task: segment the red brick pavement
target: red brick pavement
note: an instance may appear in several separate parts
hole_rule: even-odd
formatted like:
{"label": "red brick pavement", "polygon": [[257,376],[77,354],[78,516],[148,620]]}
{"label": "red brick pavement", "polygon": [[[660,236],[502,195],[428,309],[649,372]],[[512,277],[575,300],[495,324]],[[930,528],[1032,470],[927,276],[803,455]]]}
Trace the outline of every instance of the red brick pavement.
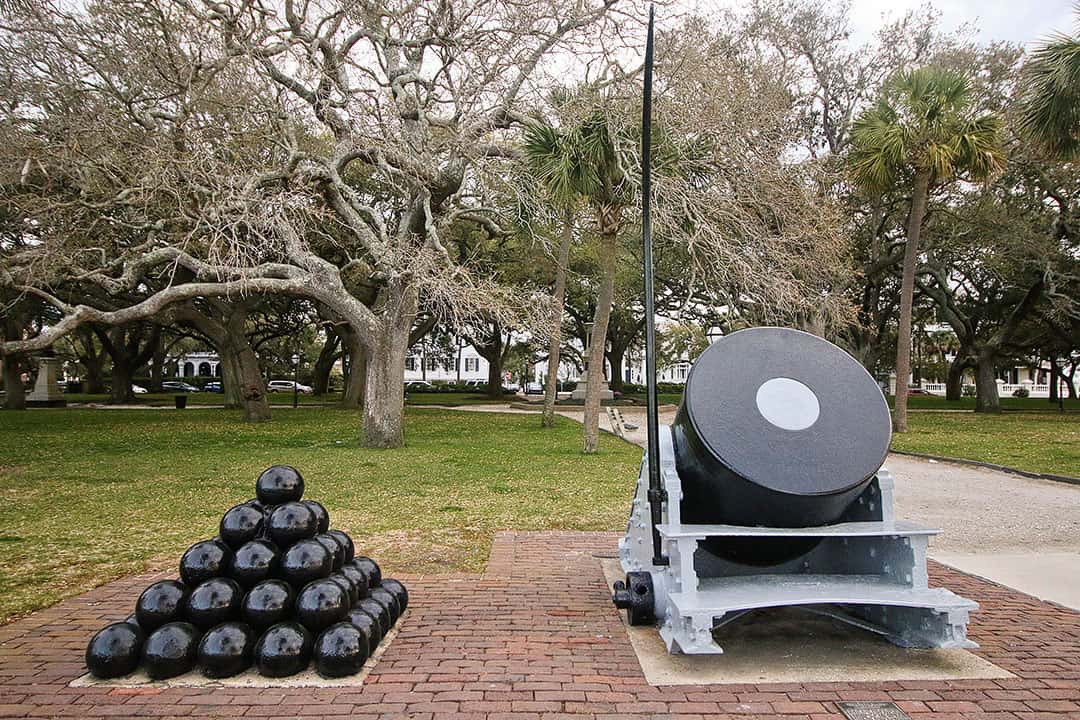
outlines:
{"label": "red brick pavement", "polygon": [[543,720],[638,717],[696,719],[753,715],[782,716],[786,720],[836,717],[837,700],[894,700],[914,718],[1080,718],[1080,614],[942,567],[933,568],[934,580],[982,603],[969,630],[982,656],[1014,673],[1017,678],[990,680],[650,687],[646,684],[606,588],[596,555],[614,553],[615,535],[594,533],[502,533],[496,539],[486,574],[406,578],[412,592],[410,616],[363,687],[313,689],[178,688],[157,690],[67,686],[84,671],[81,659],[87,638],[101,625],[125,616],[147,576],[116,581],[0,629],[0,717],[85,717],[474,718],[486,720]]}

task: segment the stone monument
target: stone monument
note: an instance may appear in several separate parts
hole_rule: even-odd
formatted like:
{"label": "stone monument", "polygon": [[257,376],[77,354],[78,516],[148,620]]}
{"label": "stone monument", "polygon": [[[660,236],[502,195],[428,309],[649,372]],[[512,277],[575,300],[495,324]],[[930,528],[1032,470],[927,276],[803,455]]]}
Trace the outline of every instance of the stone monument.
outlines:
{"label": "stone monument", "polygon": [[[585,370],[581,375],[577,383],[576,387],[572,392],[571,399],[577,401],[585,401],[589,370]],[[601,376],[601,389],[600,393],[601,401],[612,400],[614,396],[613,392],[609,388],[605,377]]]}
{"label": "stone monument", "polygon": [[59,358],[48,356],[37,357],[38,369],[37,378],[33,391],[27,396],[26,403],[28,407],[62,407],[67,404],[58,383],[58,372],[62,362]]}

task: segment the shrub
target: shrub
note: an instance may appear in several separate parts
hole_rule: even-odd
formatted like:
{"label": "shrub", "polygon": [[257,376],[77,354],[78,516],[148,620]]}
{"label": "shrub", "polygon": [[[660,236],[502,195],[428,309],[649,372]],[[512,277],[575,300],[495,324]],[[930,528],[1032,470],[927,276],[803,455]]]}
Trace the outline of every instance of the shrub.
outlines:
{"label": "shrub", "polygon": [[961,393],[963,397],[976,397],[976,388],[972,385],[963,385],[962,388]]}
{"label": "shrub", "polygon": [[1029,390],[1025,387],[1019,387],[1013,391],[1012,396],[1018,398],[1027,398],[1030,394]]}

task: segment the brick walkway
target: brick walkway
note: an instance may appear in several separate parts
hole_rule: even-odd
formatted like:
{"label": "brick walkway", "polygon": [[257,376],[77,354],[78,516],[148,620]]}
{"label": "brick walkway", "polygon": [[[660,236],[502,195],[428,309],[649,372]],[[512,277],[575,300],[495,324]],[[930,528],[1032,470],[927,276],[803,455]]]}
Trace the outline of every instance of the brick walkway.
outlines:
{"label": "brick walkway", "polygon": [[687,719],[758,715],[810,718],[838,718],[834,700],[892,700],[915,718],[1080,718],[1080,614],[941,567],[934,567],[934,580],[982,603],[969,630],[984,657],[1018,676],[995,680],[650,687],[645,682],[626,635],[612,606],[595,554],[613,554],[616,536],[605,533],[502,533],[495,541],[489,566],[484,576],[430,576],[410,579],[410,616],[363,688],[302,689],[188,688],[165,689],[71,688],[67,683],[84,672],[81,660],[86,641],[97,627],[125,616],[147,577],[128,578],[105,586],[0,629],[0,717],[109,717],[451,718],[516,719],[667,717]]}

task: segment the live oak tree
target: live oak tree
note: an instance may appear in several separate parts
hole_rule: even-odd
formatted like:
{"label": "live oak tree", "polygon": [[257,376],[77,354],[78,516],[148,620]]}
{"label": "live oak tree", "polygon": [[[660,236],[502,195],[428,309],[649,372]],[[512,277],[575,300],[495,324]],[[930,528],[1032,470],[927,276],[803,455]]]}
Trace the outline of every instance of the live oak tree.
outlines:
{"label": "live oak tree", "polygon": [[[525,4],[481,1],[446,4],[389,3],[349,4],[286,1],[275,7],[227,1],[204,6],[160,0],[139,4],[91,3],[88,12],[28,7],[9,23],[1,58],[20,99],[10,115],[8,150],[42,177],[36,185],[39,218],[66,203],[79,224],[120,224],[126,239],[108,246],[67,247],[62,232],[40,237],[31,255],[48,257],[85,281],[129,289],[181,267],[193,276],[191,282],[173,283],[134,305],[113,310],[66,302],[49,292],[30,256],[6,257],[5,285],[36,294],[59,308],[64,317],[35,339],[2,345],[6,353],[42,348],[86,321],[120,324],[151,316],[175,301],[250,293],[285,293],[315,300],[351,331],[364,353],[363,444],[390,448],[403,444],[402,376],[410,331],[421,303],[466,313],[498,303],[498,290],[456,265],[442,238],[451,222],[498,223],[486,207],[475,204],[469,190],[488,162],[507,155],[508,137],[549,56],[557,49],[583,61],[616,48],[595,43],[596,36],[624,18],[613,0],[579,3],[570,8],[553,0]],[[367,303],[353,290],[371,290]]]}

